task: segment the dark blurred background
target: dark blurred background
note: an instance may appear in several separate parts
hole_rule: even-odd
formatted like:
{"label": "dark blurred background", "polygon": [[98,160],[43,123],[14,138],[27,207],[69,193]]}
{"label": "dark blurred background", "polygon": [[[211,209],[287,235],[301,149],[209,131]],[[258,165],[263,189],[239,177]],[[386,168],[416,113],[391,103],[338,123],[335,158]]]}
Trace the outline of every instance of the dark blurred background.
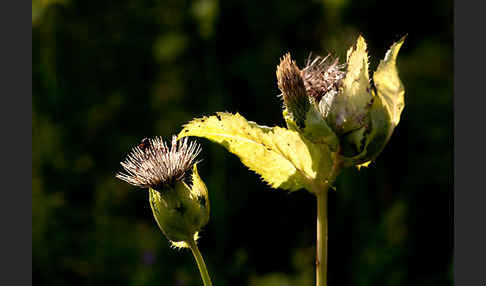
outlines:
{"label": "dark blurred background", "polygon": [[[453,285],[453,1],[374,1],[324,0],[306,1],[128,0],[106,1],[68,0],[32,0],[33,61],[33,132],[32,247],[34,285],[203,285],[190,250],[173,250],[154,222],[148,201],[148,193],[113,177],[121,169],[119,163],[143,137],[162,136],[166,138],[180,131],[182,125],[193,118],[219,111],[237,112],[259,124],[284,126],[275,72],[280,56],[289,51],[301,68],[310,52],[325,55],[330,51],[344,60],[346,52],[360,33],[367,39],[372,71],[392,43],[407,33],[407,39],[398,57],[399,72],[406,89],[405,106],[401,121],[384,151],[369,168],[347,170],[338,177],[336,188],[329,196],[329,285]],[[314,196],[304,190],[291,193],[271,189],[222,147],[200,139],[203,149],[200,172],[210,191],[211,220],[201,234],[200,247],[215,285],[314,285],[315,252],[316,204]]]}

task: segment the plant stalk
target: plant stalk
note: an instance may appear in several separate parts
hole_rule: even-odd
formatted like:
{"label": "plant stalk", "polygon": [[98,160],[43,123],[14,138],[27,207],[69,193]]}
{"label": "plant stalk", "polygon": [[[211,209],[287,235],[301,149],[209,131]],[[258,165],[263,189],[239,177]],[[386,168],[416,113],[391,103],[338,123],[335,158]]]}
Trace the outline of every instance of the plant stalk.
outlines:
{"label": "plant stalk", "polygon": [[316,259],[316,286],[327,286],[327,255],[328,233],[327,205],[328,188],[320,191],[317,195],[317,239],[316,246],[317,250]]}
{"label": "plant stalk", "polygon": [[194,239],[191,239],[191,240],[187,242],[190,248],[197,263],[204,286],[212,286],[212,283],[208,272],[203,258],[200,252]]}

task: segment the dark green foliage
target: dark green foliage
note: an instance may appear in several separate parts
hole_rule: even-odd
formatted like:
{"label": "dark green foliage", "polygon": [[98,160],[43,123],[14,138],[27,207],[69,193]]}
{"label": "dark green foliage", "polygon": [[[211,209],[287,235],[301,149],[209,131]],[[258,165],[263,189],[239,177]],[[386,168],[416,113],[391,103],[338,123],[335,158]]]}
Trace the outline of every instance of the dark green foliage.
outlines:
{"label": "dark green foliage", "polygon": [[[202,285],[190,251],[174,251],[155,224],[150,208],[147,193],[114,178],[123,158],[143,137],[177,135],[183,124],[194,118],[220,111],[238,112],[260,124],[284,126],[275,72],[280,56],[289,51],[301,67],[310,51],[323,55],[333,51],[344,61],[345,51],[361,32],[367,40],[371,61],[369,70],[374,70],[390,45],[408,32],[408,36],[398,59],[400,77],[405,87],[405,106],[400,123],[375,163],[359,171],[347,170],[337,178],[336,189],[329,194],[329,285],[452,285],[453,213],[453,83],[452,52],[453,32],[452,1],[410,1],[393,8],[388,1],[134,1],[89,1],[72,0],[47,7],[33,27],[33,246],[33,277],[36,285]],[[208,187],[211,205],[211,219],[201,235],[200,246],[215,285],[263,285],[264,281],[291,281],[296,285],[312,285],[315,253],[315,198],[306,192],[285,193],[273,191],[222,147],[200,140],[203,150],[199,171]]]}

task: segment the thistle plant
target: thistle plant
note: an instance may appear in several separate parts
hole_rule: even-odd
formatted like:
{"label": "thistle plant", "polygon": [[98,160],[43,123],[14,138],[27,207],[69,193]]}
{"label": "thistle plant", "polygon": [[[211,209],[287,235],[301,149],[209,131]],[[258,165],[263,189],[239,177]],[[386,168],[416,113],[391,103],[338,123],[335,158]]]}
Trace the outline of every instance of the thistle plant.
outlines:
{"label": "thistle plant", "polygon": [[374,161],[385,146],[398,123],[404,106],[404,88],[399,78],[396,63],[398,52],[406,37],[393,44],[379,64],[372,77],[374,85],[370,83],[367,47],[364,38],[359,36],[355,45],[348,49],[345,64],[340,64],[338,59],[331,56],[309,58],[304,68],[300,69],[288,53],[283,56],[276,72],[278,85],[283,101],[283,116],[286,122],[286,128],[277,126],[272,127],[262,126],[247,120],[239,114],[219,112],[215,115],[194,119],[185,125],[178,138],[189,136],[203,137],[223,146],[230,152],[238,156],[242,163],[255,172],[273,188],[291,191],[305,189],[317,197],[317,232],[316,285],[322,286],[327,284],[327,194],[341,171],[348,167],[363,167]]}
{"label": "thistle plant", "polygon": [[175,248],[190,248],[196,260],[203,282],[205,286],[212,285],[205,263],[197,246],[198,233],[209,221],[209,201],[207,187],[198,175],[196,157],[201,151],[201,147],[195,142],[188,143],[187,138],[179,140],[173,135],[170,146],[159,137],[152,139],[143,139],[141,143],[133,148],[131,152],[121,164],[126,173],[118,173],[116,177],[133,185],[142,188],[148,188],[150,205],[157,224],[163,233]]}

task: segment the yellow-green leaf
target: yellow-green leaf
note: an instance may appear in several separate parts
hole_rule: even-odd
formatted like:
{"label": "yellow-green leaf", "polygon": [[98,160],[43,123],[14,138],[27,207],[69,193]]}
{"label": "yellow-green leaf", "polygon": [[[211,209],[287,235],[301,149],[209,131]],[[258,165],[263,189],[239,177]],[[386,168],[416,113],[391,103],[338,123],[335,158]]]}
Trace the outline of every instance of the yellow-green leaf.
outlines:
{"label": "yellow-green leaf", "polygon": [[178,137],[192,136],[203,137],[222,145],[230,152],[238,156],[243,164],[261,176],[264,181],[274,188],[280,188],[292,191],[302,188],[311,190],[311,186],[316,179],[323,181],[328,177],[332,165],[330,149],[325,145],[319,146],[312,143],[294,131],[279,127],[272,127],[260,126],[253,122],[248,122],[241,114],[218,113],[214,116],[205,117],[195,119],[185,125]]}
{"label": "yellow-green leaf", "polygon": [[405,93],[403,85],[399,77],[396,65],[396,59],[399,51],[405,39],[405,35],[397,42],[393,44],[386,54],[384,59],[380,61],[380,63],[376,71],[373,76],[373,80],[376,87],[378,97],[382,99],[384,105],[390,115],[392,127],[390,131],[390,135],[394,128],[399,122],[401,113],[404,107],[404,93]]}
{"label": "yellow-green leaf", "polygon": [[293,130],[303,135],[314,144],[324,144],[328,146],[332,152],[336,152],[338,148],[339,143],[339,139],[333,131],[328,125],[321,113],[314,107],[316,106],[311,105],[308,110],[305,119],[304,124],[304,128],[300,128],[289,114],[287,109],[283,110],[282,114],[289,130]]}
{"label": "yellow-green leaf", "polygon": [[370,81],[369,80],[367,46],[365,41],[363,37],[359,36],[357,40],[356,45],[347,50],[347,72],[346,77],[344,80],[344,85],[351,89],[358,89],[362,90],[364,87],[356,85],[359,83],[366,84]]}
{"label": "yellow-green leaf", "polygon": [[363,167],[368,167],[372,161],[367,161],[367,162],[360,164],[356,165],[357,169],[359,170]]}
{"label": "yellow-green leaf", "polygon": [[369,112],[371,132],[366,136],[365,147],[361,153],[351,158],[346,159],[347,163],[354,165],[363,163],[374,160],[383,149],[387,143],[394,129],[399,122],[401,113],[404,107],[404,88],[399,78],[396,63],[398,52],[406,37],[403,37],[397,42],[393,44],[386,54],[384,59],[380,63],[376,71],[373,76],[373,80],[376,88],[376,92],[372,91],[373,102]]}
{"label": "yellow-green leaf", "polygon": [[347,55],[347,69],[346,76],[343,80],[343,85],[341,90],[342,94],[336,97],[332,107],[330,120],[332,125],[335,126],[335,131],[342,135],[352,130],[358,129],[364,125],[364,120],[368,112],[372,97],[370,93],[370,84],[369,80],[367,46],[363,37],[359,36],[355,45],[348,50]]}

